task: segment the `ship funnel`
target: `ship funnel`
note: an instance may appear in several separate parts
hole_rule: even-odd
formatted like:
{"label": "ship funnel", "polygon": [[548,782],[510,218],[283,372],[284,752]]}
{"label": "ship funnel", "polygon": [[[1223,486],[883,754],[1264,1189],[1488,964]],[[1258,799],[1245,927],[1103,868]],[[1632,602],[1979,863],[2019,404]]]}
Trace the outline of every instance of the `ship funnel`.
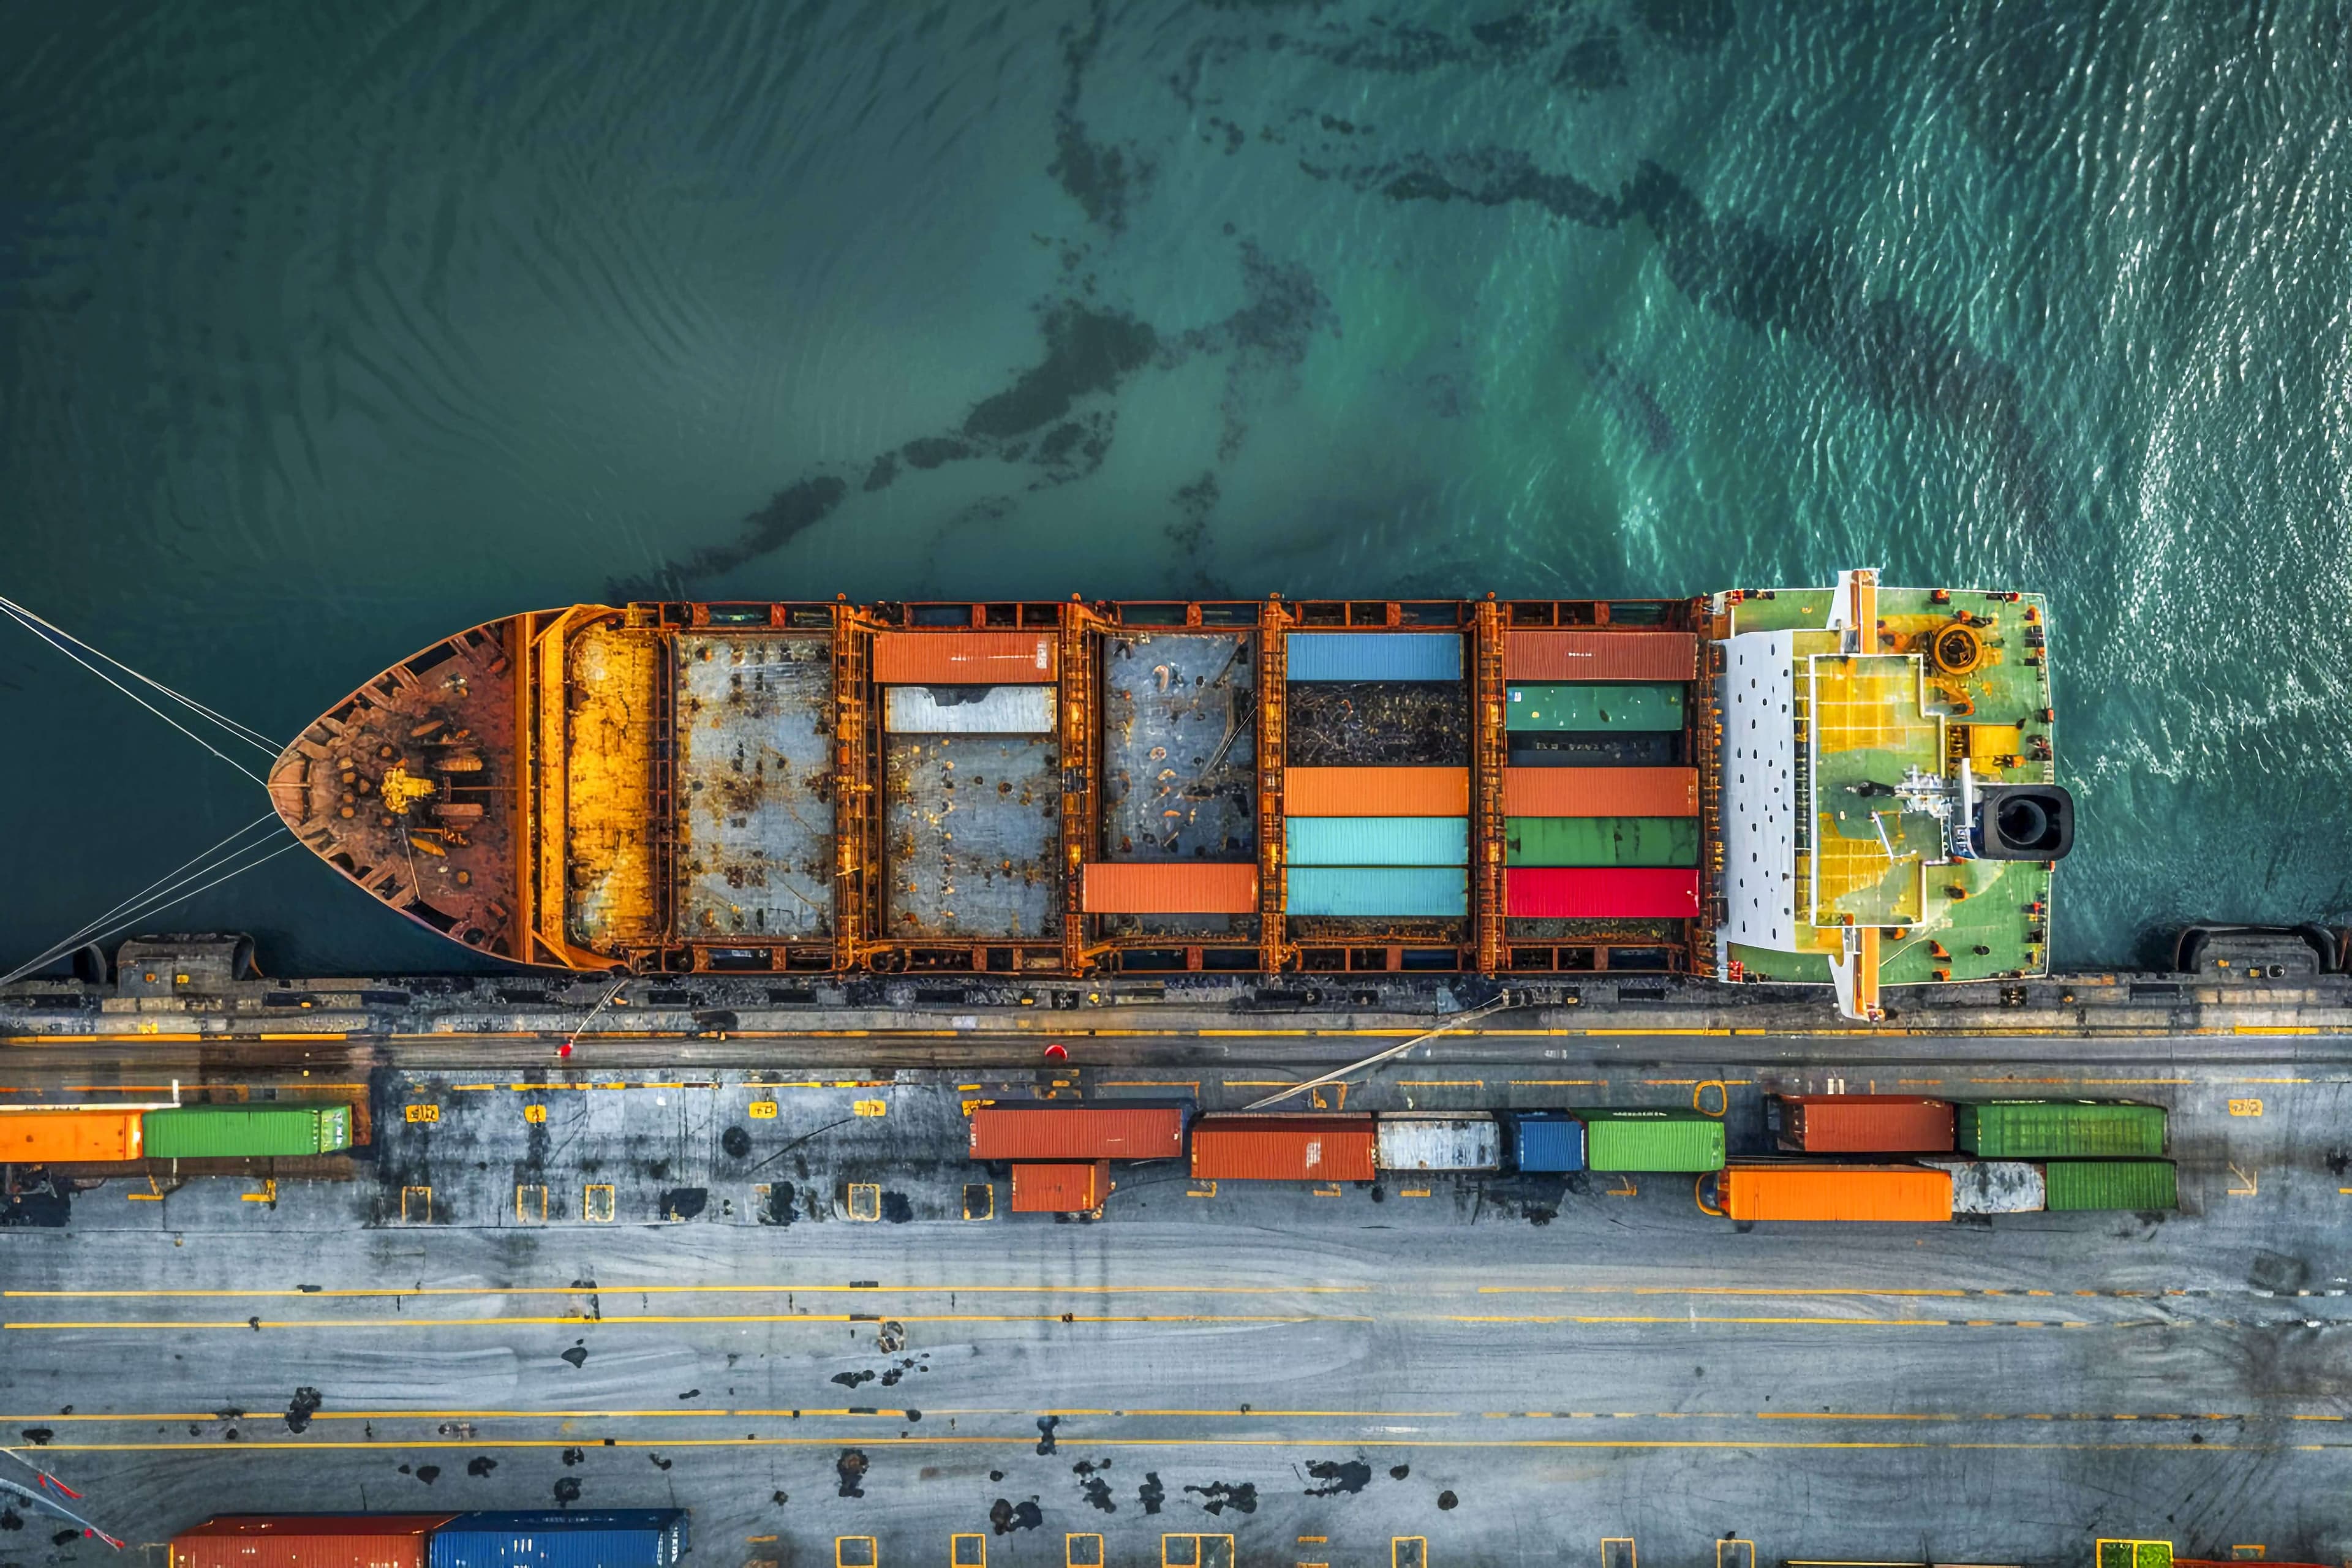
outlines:
{"label": "ship funnel", "polygon": [[2000,860],[2058,860],[2071,850],[2074,836],[2074,802],[2065,788],[2053,784],[1981,786],[1977,793],[1977,805],[1970,828],[1971,844],[1977,858]]}

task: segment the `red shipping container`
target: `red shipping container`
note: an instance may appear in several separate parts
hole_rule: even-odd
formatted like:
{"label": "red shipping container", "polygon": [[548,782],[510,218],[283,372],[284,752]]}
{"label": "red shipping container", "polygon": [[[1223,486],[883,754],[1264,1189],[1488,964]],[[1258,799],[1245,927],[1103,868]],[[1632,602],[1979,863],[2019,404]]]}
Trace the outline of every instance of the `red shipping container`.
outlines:
{"label": "red shipping container", "polygon": [[1082,910],[1086,913],[1213,913],[1245,914],[1257,912],[1258,879],[1255,863],[1155,862],[1090,863],[1083,867]]}
{"label": "red shipping container", "polygon": [[1513,681],[1691,681],[1697,677],[1697,637],[1694,633],[1660,630],[1579,629],[1516,629],[1506,634],[1504,677]]}
{"label": "red shipping container", "polygon": [[421,1514],[216,1516],[173,1538],[170,1547],[170,1568],[425,1568],[431,1532],[457,1516],[453,1513]]}
{"label": "red shipping container", "polygon": [[1013,1213],[1089,1213],[1100,1207],[1111,1187],[1107,1161],[1086,1163],[1014,1163],[1011,1171],[1011,1206]]}
{"label": "red shipping container", "polygon": [[1055,680],[1055,635],[1048,631],[975,631],[886,632],[875,636],[872,664],[873,679],[879,684],[950,685],[961,684],[999,685],[1047,683]]}
{"label": "red shipping container", "polygon": [[1375,1177],[1376,1131],[1371,1115],[1286,1115],[1203,1117],[1193,1128],[1191,1173],[1195,1180],[1370,1181]]}
{"label": "red shipping container", "polygon": [[1360,767],[1300,767],[1286,769],[1284,779],[1284,809],[1287,815],[1298,816],[1466,816],[1469,812],[1469,770],[1463,768],[1421,766],[1368,766]]}
{"label": "red shipping container", "polygon": [[1696,868],[1512,868],[1506,872],[1506,911],[1508,916],[1582,919],[1693,919],[1698,914],[1698,872]]}
{"label": "red shipping container", "polygon": [[1767,1122],[1780,1149],[1807,1152],[1950,1152],[1954,1147],[1954,1113],[1950,1102],[1927,1097],[1868,1095],[1775,1095],[1767,1101]]}
{"label": "red shipping container", "polygon": [[1039,1162],[1171,1159],[1183,1153],[1184,1110],[1180,1107],[1038,1105],[976,1107],[970,1121],[969,1152],[972,1160]]}
{"label": "red shipping container", "polygon": [[1505,812],[1507,816],[1541,817],[1641,816],[1689,816],[1698,815],[1697,773],[1694,767],[1506,767],[1504,777]]}

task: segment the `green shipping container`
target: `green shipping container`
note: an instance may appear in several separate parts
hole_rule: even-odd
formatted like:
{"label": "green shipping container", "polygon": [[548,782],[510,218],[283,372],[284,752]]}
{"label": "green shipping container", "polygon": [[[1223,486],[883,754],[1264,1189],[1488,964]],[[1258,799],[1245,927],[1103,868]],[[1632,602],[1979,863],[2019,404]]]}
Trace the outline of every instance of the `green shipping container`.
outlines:
{"label": "green shipping container", "polygon": [[2045,1163],[2046,1208],[2051,1211],[2124,1210],[2144,1212],[2178,1208],[2177,1173],[2173,1162],[2162,1160],[2088,1160],[2084,1161],[2052,1161]]}
{"label": "green shipping container", "polygon": [[1586,1168],[1598,1173],[1701,1173],[1720,1170],[1727,1161],[1724,1122],[1694,1110],[1657,1110],[1573,1109],[1570,1113],[1585,1123],[1587,1131]]}
{"label": "green shipping container", "polygon": [[1684,729],[1685,687],[1678,683],[1604,683],[1580,682],[1513,685],[1507,687],[1506,728],[1509,731],[1673,731]]}
{"label": "green shipping container", "polygon": [[1695,867],[1698,864],[1699,822],[1696,817],[1601,816],[1598,817],[1511,817],[1507,820],[1507,865],[1532,867]]}
{"label": "green shipping container", "polygon": [[351,1146],[352,1111],[348,1105],[194,1105],[151,1111],[142,1116],[143,1153],[150,1159],[300,1156],[341,1150]]}
{"label": "green shipping container", "polygon": [[2006,1100],[1955,1103],[1955,1131],[1958,1149],[1981,1157],[2008,1159],[2127,1158],[2160,1157],[2165,1152],[2167,1112],[2160,1107],[2119,1100]]}

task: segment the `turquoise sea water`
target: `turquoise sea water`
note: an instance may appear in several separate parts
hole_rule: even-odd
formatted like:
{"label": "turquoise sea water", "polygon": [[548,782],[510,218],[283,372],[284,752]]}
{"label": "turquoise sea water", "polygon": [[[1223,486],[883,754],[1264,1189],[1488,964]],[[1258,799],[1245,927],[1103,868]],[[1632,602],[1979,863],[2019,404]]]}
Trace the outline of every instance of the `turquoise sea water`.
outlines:
{"label": "turquoise sea water", "polygon": [[[1682,595],[1717,586],[1814,583],[1858,563],[1901,582],[2042,587],[2054,595],[2062,773],[2084,805],[2054,925],[2061,964],[2122,963],[2168,921],[2352,919],[2352,7],[2326,5],[1572,3],[800,4],[257,5],[184,0],[0,11],[0,591],[270,734],[289,734],[372,672],[452,629],[517,608],[619,593],[862,597],[1320,594]],[[258,790],[21,635],[0,626],[0,818],[9,836],[0,958],[36,949],[263,808]],[[460,958],[297,853],[153,923],[254,930],[278,971],[450,966]]]}

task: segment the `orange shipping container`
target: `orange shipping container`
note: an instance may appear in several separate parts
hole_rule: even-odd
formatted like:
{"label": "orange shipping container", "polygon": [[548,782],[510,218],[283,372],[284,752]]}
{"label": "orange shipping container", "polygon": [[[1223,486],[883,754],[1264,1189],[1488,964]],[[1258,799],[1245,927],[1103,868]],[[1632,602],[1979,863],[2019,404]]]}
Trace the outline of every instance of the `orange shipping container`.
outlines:
{"label": "orange shipping container", "polygon": [[1948,1222],[1952,1216],[1952,1182],[1948,1172],[1917,1166],[1787,1163],[1728,1164],[1717,1176],[1718,1205],[1734,1220]]}
{"label": "orange shipping container", "polygon": [[1194,861],[1089,863],[1083,869],[1082,909],[1086,913],[1150,913],[1248,914],[1257,910],[1257,868],[1255,863],[1208,863]]}
{"label": "orange shipping container", "polygon": [[1285,1115],[1204,1117],[1193,1125],[1191,1173],[1194,1178],[1213,1180],[1369,1181],[1375,1177],[1376,1131],[1371,1115]]}
{"label": "orange shipping container", "polygon": [[1689,767],[1508,767],[1504,771],[1505,810],[1507,816],[1554,817],[1637,816],[1689,816],[1697,815],[1697,772]]}
{"label": "orange shipping container", "polygon": [[1108,1161],[1079,1163],[1015,1163],[1011,1170],[1012,1211],[1015,1213],[1088,1213],[1100,1207],[1111,1187]]}
{"label": "orange shipping container", "polygon": [[1469,772],[1463,768],[1409,766],[1365,767],[1298,767],[1286,770],[1284,784],[1284,810],[1289,816],[1328,817],[1402,816],[1467,816],[1469,810]]}
{"label": "orange shipping container", "polygon": [[1055,680],[1055,635],[1046,631],[975,631],[887,632],[876,634],[872,664],[874,679],[880,684],[948,685],[963,684],[999,685],[1047,683]]}
{"label": "orange shipping container", "polygon": [[23,1163],[133,1161],[142,1157],[141,1113],[134,1110],[26,1110],[0,1114],[0,1163]]}
{"label": "orange shipping container", "polygon": [[256,1515],[215,1517],[173,1538],[170,1548],[170,1568],[425,1568],[431,1532],[457,1516],[447,1513],[428,1514],[322,1515]]}
{"label": "orange shipping container", "polygon": [[1142,1160],[1176,1158],[1182,1153],[1185,1110],[1179,1106],[1091,1106],[1028,1104],[976,1107],[971,1113],[968,1146],[969,1158],[980,1161],[1069,1161],[1104,1159]]}
{"label": "orange shipping container", "polygon": [[1697,638],[1694,633],[1659,630],[1544,629],[1509,631],[1505,644],[1505,677],[1512,681],[1690,681],[1696,678]]}

